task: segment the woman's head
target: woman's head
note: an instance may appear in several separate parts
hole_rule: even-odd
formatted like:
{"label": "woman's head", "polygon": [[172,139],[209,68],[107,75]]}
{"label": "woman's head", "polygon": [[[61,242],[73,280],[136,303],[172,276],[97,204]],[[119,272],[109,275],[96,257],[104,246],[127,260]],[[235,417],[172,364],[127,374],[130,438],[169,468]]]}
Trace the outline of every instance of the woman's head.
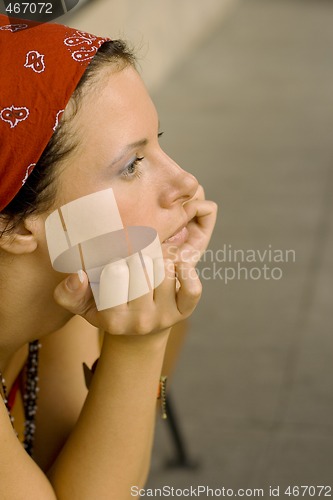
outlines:
{"label": "woman's head", "polygon": [[128,65],[135,65],[135,56],[123,40],[109,40],[102,45],[83,74],[69,101],[58,125],[36,164],[24,183],[15,196],[1,212],[1,217],[7,221],[6,230],[10,231],[28,215],[41,213],[49,209],[53,204],[56,193],[56,175],[58,170],[56,167],[66,161],[77,145],[77,141],[71,130],[71,123],[81,105],[82,100],[86,91],[97,83],[101,71],[105,66],[115,71],[119,71]]}
{"label": "woman's head", "polygon": [[70,132],[70,122],[80,104],[82,95],[87,87],[98,80],[99,69],[106,65],[119,69],[129,64],[134,64],[134,56],[123,41],[103,39],[65,26],[44,24],[40,25],[24,20],[9,24],[8,17],[0,15],[0,58],[2,70],[0,80],[0,134],[3,147],[0,163],[0,211],[2,222],[6,221],[5,228],[9,230],[30,214],[46,210],[54,198],[54,187],[52,181],[55,175],[55,166],[66,159],[75,146],[75,139]]}
{"label": "woman's head", "polygon": [[[27,170],[23,185],[16,195],[1,211],[1,216],[8,224],[2,227],[10,231],[32,214],[37,216],[79,197],[109,187],[113,188],[120,207],[124,225],[146,225],[156,228],[162,241],[173,235],[181,224],[186,225],[186,214],[181,206],[196,193],[197,181],[189,174],[185,172],[164,153],[158,143],[158,119],[156,110],[134,66],[134,57],[123,42],[98,41],[99,50],[86,48],[78,51],[75,57],[94,51],[94,59],[84,69],[67,105],[64,113],[59,112],[61,119],[32,171]],[[67,39],[72,52],[83,36],[87,45],[94,36],[78,32]],[[39,141],[37,136],[29,138],[32,142]],[[57,78],[52,85],[57,87]]]}
{"label": "woman's head", "polygon": [[127,65],[118,72],[111,66],[106,65],[98,72],[98,81],[87,87],[82,95],[81,104],[70,121],[70,132],[75,139],[76,145],[58,170],[57,182],[57,193],[53,210],[72,201],[90,194],[112,187],[122,221],[124,226],[148,226],[154,228],[158,233],[162,242],[172,236],[181,225],[185,226],[187,222],[183,204],[195,195],[198,185],[196,179],[190,174],[181,169],[162,149],[159,143],[159,118],[155,107],[138,72],[132,65]]}
{"label": "woman's head", "polygon": [[[64,275],[52,268],[46,237],[45,222],[50,213],[72,201],[87,195],[112,188],[123,226],[147,226],[156,229],[164,250],[168,252],[171,245],[180,247],[185,240],[190,215],[185,204],[197,193],[198,183],[194,177],[180,168],[161,148],[159,142],[159,121],[155,107],[134,65],[133,56],[121,42],[103,42],[102,46],[91,62],[81,73],[80,77],[68,98],[60,122],[33,163],[38,163],[32,172],[20,169],[22,174],[29,174],[20,190],[21,177],[16,178],[17,191],[8,203],[3,204],[0,219],[0,275],[2,284],[2,304],[8,299],[4,307],[9,318],[13,318],[13,308],[20,313],[25,330],[27,311],[32,324],[35,336],[37,324],[33,318],[34,313],[39,315],[40,324],[47,323],[50,332],[57,328],[71,317],[66,308],[60,307],[53,299],[55,287],[64,279]],[[23,149],[40,143],[40,137],[32,133],[21,146],[22,156],[28,152]],[[49,91],[59,93],[58,80],[64,82],[60,64]],[[81,44],[81,35],[70,37],[70,44]],[[2,183],[3,165],[0,174],[0,195],[7,192]],[[13,168],[17,168],[12,159],[23,159],[12,150],[11,162]],[[47,60],[46,56],[35,69],[42,69]],[[24,123],[15,121],[13,129],[6,123],[12,131]],[[88,223],[79,212],[80,224]],[[92,54],[87,50],[78,52],[77,57],[81,54]],[[83,34],[87,44],[91,35]],[[11,73],[8,78],[11,82],[16,77]],[[9,62],[7,66],[9,71],[14,71]],[[39,130],[43,136],[44,130],[40,126]],[[94,218],[90,217],[90,223],[94,223]]]}

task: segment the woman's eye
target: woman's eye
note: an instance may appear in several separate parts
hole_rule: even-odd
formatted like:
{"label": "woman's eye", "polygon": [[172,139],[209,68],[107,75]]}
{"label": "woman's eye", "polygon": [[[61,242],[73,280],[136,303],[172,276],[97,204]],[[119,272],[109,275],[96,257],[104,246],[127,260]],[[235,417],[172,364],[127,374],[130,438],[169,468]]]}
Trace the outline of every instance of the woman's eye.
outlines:
{"label": "woman's eye", "polygon": [[136,157],[124,170],[122,173],[123,176],[129,178],[136,176],[134,177],[140,177],[141,173],[142,173],[140,169],[140,163],[145,158],[143,157]]}

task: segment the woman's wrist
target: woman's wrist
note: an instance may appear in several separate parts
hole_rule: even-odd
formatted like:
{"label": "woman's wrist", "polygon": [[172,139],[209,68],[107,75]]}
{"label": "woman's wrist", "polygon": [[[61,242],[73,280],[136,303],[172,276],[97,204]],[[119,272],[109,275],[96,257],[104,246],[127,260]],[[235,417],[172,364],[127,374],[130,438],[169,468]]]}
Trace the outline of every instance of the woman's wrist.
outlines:
{"label": "woman's wrist", "polygon": [[129,349],[134,348],[136,351],[142,349],[165,349],[169,336],[171,329],[171,327],[155,332],[143,335],[132,334],[122,335],[113,334],[108,332],[105,332],[102,349],[108,345],[119,346],[119,347],[124,346]]}

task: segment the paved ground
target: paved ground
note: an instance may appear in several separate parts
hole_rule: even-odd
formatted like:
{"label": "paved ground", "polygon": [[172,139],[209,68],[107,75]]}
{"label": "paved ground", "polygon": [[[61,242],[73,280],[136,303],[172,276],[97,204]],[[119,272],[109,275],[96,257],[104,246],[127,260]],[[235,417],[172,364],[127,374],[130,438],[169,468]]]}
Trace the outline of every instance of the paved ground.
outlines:
{"label": "paved ground", "polygon": [[[288,485],[333,485],[333,339],[332,324],[333,228],[333,28],[333,3],[328,0],[241,0],[209,39],[196,48],[154,96],[160,113],[161,129],[165,131],[164,145],[180,164],[197,175],[210,198],[219,202],[220,212],[212,247],[214,258],[208,255],[200,270],[205,273],[203,301],[191,321],[191,331],[175,375],[172,393],[191,455],[201,462],[196,470],[164,469],[164,461],[173,454],[165,422],[159,422],[149,487],[167,485],[182,488],[201,484],[216,488],[264,488],[264,498],[269,498],[269,485],[280,486],[280,498],[289,498],[282,493]],[[241,262],[241,253],[229,256],[227,250],[242,250],[250,262]],[[312,490],[302,498],[319,498],[319,489],[314,495]],[[225,282],[235,272],[235,279]]]}

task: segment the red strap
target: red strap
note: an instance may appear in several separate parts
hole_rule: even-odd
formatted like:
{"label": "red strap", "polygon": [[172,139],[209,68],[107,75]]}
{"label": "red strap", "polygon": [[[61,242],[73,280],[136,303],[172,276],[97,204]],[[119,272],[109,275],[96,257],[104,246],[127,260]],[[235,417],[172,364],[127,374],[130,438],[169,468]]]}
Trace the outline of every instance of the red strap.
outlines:
{"label": "red strap", "polygon": [[16,397],[20,387],[20,374],[19,374],[14,383],[12,387],[8,396],[8,406],[10,411],[11,411],[15,403]]}

